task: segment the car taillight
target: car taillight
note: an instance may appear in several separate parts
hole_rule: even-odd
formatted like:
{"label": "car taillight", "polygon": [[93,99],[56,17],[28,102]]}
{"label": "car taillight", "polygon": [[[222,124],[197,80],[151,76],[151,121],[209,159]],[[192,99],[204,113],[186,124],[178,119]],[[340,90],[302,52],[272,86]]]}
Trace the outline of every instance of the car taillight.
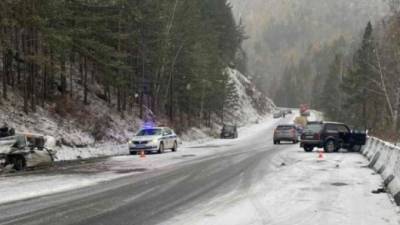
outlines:
{"label": "car taillight", "polygon": [[320,139],[320,135],[321,134],[318,133],[314,134],[314,139],[320,140],[318,139]]}
{"label": "car taillight", "polygon": [[295,129],[291,129],[292,135],[294,138],[296,136],[295,131]]}

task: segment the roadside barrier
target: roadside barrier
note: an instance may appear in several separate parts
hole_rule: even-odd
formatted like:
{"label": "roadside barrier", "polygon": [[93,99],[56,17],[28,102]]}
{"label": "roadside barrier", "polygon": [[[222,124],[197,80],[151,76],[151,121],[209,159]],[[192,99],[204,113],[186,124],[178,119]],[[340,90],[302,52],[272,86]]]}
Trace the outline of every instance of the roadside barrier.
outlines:
{"label": "roadside barrier", "polygon": [[392,194],[397,205],[400,206],[400,147],[394,145],[374,137],[369,137],[366,144],[361,151],[364,156],[369,160],[369,167],[372,168],[383,177],[384,181],[383,185],[386,190]]}

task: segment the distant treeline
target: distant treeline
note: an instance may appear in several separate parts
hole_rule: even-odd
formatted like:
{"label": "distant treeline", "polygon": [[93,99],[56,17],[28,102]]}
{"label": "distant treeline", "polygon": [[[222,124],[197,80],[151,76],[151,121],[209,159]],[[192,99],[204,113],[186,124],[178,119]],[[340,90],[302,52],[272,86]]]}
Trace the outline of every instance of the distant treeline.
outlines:
{"label": "distant treeline", "polygon": [[327,45],[311,48],[308,55],[298,64],[288,66],[283,77],[278,93],[276,97],[281,104],[296,106],[302,102],[311,103],[313,107],[323,111],[327,119],[345,121],[356,128],[369,129],[372,134],[394,141],[399,141],[400,127],[399,115],[400,105],[400,15],[399,11],[394,11],[393,15],[389,16],[375,25],[368,23],[359,42],[348,42],[342,37]]}
{"label": "distant treeline", "polygon": [[229,3],[225,0],[57,0],[1,0],[0,5],[0,29],[1,89],[2,101],[7,101],[10,88],[20,93],[24,98],[23,110],[27,113],[35,111],[37,106],[43,106],[60,98],[89,104],[88,94],[93,86],[102,87],[96,95],[117,108],[121,113],[130,110],[137,105],[142,113],[144,107],[151,109],[157,115],[168,115],[171,120],[184,116],[191,118],[208,118],[212,115],[223,116],[224,108],[235,100],[233,87],[224,71],[227,66],[236,64],[236,56],[243,39],[242,27],[235,23]]}

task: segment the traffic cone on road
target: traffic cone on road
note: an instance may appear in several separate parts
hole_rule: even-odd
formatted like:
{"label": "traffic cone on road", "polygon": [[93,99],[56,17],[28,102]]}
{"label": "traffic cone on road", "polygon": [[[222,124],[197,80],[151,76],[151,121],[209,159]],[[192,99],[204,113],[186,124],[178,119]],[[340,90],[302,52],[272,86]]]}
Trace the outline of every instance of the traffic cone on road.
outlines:
{"label": "traffic cone on road", "polygon": [[319,151],[318,159],[323,159],[324,158],[323,153],[324,152],[321,148]]}
{"label": "traffic cone on road", "polygon": [[142,150],[140,153],[140,158],[145,158],[146,156],[145,157],[145,152]]}

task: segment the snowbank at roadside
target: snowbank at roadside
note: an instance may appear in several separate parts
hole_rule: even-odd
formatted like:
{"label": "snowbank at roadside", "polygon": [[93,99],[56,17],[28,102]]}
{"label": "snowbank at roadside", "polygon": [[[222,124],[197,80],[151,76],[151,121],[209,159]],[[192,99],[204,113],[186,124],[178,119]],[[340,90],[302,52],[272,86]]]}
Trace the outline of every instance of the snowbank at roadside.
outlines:
{"label": "snowbank at roadside", "polygon": [[58,149],[57,152],[55,161],[69,161],[73,160],[86,159],[103,157],[112,156],[125,155],[129,154],[128,145],[126,144],[102,144],[104,145],[99,145],[94,147],[76,148],[69,147],[63,146],[64,147]]}

